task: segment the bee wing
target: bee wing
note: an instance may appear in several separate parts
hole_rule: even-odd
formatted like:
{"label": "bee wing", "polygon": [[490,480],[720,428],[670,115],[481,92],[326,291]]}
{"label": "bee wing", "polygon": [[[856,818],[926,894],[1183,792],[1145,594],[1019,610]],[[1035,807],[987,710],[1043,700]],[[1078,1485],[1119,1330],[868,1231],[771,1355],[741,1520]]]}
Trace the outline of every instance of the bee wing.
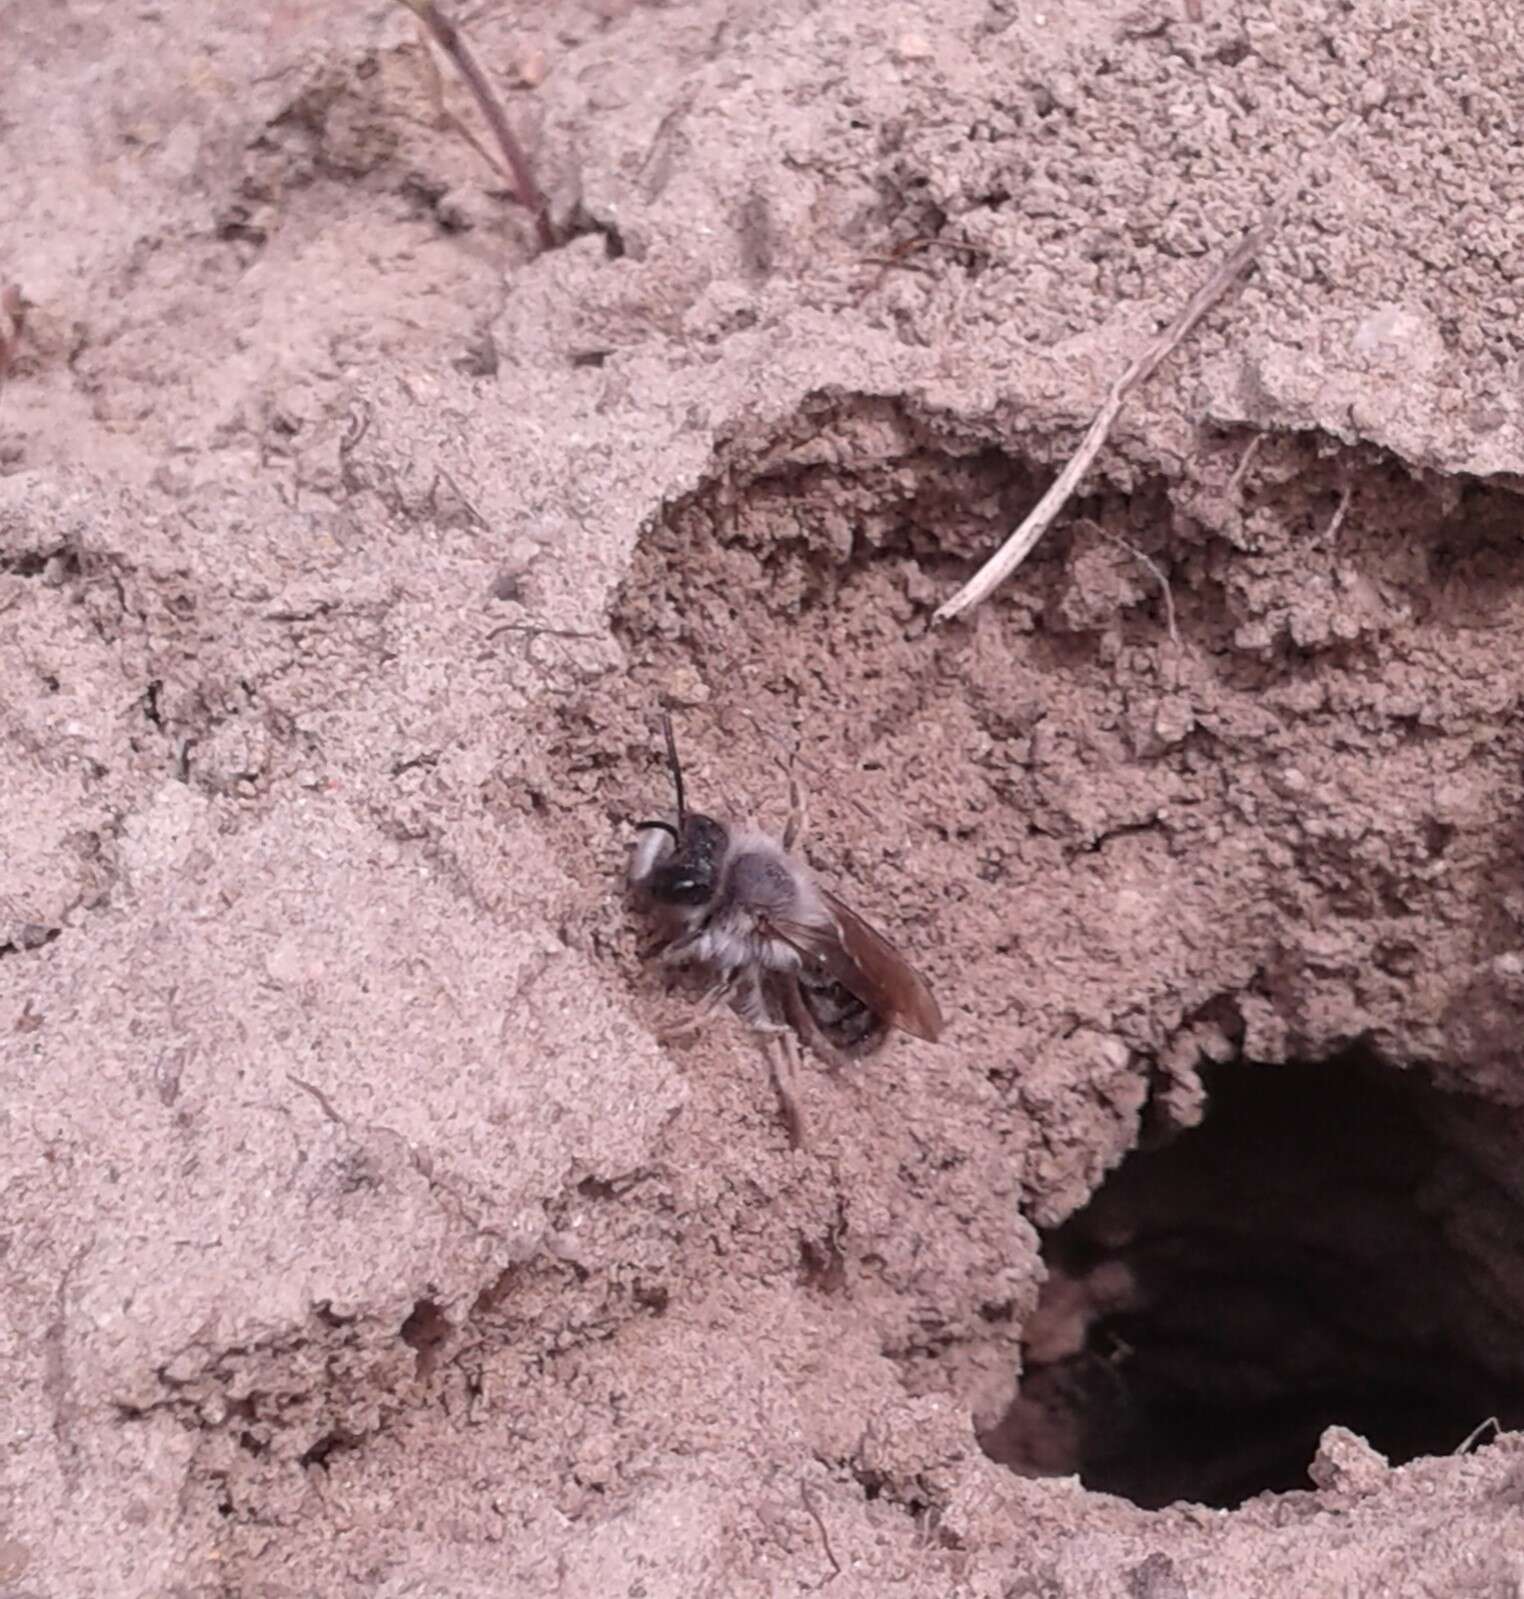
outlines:
{"label": "bee wing", "polygon": [[925,981],[881,934],[830,892],[819,889],[830,919],[814,924],[769,917],[771,930],[799,952],[807,970],[839,982],[889,1023],[929,1042],[937,1042],[944,1024],[940,1010]]}

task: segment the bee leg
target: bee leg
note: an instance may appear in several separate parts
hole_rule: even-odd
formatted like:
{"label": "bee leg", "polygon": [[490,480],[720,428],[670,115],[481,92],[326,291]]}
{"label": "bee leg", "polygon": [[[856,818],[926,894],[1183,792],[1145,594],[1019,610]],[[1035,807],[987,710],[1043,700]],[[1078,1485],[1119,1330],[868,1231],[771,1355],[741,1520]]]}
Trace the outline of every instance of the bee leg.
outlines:
{"label": "bee leg", "polygon": [[715,982],[705,994],[696,1011],[688,1020],[658,1034],[658,1041],[664,1045],[691,1041],[701,1033],[704,1027],[732,998],[733,984],[733,974],[728,974]]}
{"label": "bee leg", "polygon": [[804,1000],[798,980],[792,979],[782,985],[782,1001],[785,1015],[800,1042],[815,1055],[828,1070],[834,1073],[847,1064],[848,1057],[834,1046],[815,1020]]}
{"label": "bee leg", "polygon": [[778,974],[770,973],[765,975],[759,967],[747,968],[745,980],[737,986],[733,1001],[735,1011],[754,1032],[770,1037],[787,1035],[794,1031],[787,1016],[780,1018],[777,1014],[773,1003],[779,996]]}
{"label": "bee leg", "polygon": [[804,1123],[797,1096],[797,1086],[800,1064],[798,1042],[792,1027],[777,1015],[775,1004],[778,997],[779,975],[754,967],[749,970],[748,980],[737,998],[736,1008],[751,1028],[765,1037],[774,1086],[792,1147],[801,1149],[805,1142]]}
{"label": "bee leg", "polygon": [[807,820],[807,801],[802,787],[791,764],[786,768],[789,785],[790,809],[782,840],[785,851],[790,851],[802,840]]}
{"label": "bee leg", "polygon": [[692,951],[703,931],[700,926],[667,938],[653,946],[651,953],[659,958],[663,965],[681,965],[689,962],[693,959]]}
{"label": "bee leg", "polygon": [[806,1140],[804,1120],[797,1096],[799,1057],[796,1042],[788,1029],[780,1027],[768,1037],[774,1087],[792,1147],[799,1149],[805,1146]]}

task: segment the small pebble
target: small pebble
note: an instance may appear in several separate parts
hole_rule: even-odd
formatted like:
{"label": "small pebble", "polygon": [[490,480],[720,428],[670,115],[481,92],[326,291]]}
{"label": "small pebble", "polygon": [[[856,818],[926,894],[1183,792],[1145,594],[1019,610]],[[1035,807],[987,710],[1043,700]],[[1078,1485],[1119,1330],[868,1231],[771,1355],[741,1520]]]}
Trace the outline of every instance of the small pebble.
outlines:
{"label": "small pebble", "polygon": [[683,707],[697,707],[707,704],[711,697],[711,691],[696,669],[689,665],[680,665],[673,668],[665,677],[662,684],[663,694],[672,704]]}
{"label": "small pebble", "polygon": [[539,86],[545,79],[548,69],[547,57],[542,49],[527,49],[511,64],[510,71],[512,81],[525,87],[534,88]]}

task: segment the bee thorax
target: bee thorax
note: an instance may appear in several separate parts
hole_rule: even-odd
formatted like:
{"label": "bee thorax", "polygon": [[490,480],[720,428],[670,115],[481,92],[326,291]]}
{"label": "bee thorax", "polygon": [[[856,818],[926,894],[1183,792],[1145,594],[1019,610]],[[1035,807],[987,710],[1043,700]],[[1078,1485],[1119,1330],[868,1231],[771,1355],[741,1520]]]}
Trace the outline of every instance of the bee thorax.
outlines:
{"label": "bee thorax", "polygon": [[736,903],[756,915],[790,916],[796,913],[799,898],[798,877],[785,860],[771,850],[749,850],[738,854],[731,865],[728,887]]}

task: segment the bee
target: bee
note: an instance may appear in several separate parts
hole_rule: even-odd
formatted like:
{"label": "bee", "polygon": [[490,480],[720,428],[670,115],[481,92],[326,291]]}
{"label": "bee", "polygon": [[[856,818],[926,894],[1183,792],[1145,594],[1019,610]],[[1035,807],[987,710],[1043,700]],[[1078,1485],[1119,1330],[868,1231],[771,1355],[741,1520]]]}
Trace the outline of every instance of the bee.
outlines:
{"label": "bee", "polygon": [[662,721],[677,807],[671,818],[641,822],[629,869],[632,892],[659,930],[652,954],[668,965],[695,965],[709,974],[710,986],[689,1032],[724,1005],[775,1043],[774,1077],[794,1144],[803,1143],[803,1129],[793,1091],[796,1037],[832,1066],[876,1052],[895,1028],[932,1043],[942,1035],[943,1018],[928,985],[886,938],[825,887],[792,853],[804,830],[805,810],[800,786],[790,773],[790,816],[781,841],[757,828],[730,824],[688,809],[671,720],[664,714]]}

